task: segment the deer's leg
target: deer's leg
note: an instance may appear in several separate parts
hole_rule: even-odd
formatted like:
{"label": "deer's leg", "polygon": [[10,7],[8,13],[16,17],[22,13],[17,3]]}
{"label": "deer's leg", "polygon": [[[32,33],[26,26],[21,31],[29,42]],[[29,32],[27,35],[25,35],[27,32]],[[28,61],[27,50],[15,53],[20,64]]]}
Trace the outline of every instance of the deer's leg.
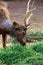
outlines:
{"label": "deer's leg", "polygon": [[6,40],[7,36],[6,33],[4,33],[2,34],[3,44],[4,49],[6,45]]}

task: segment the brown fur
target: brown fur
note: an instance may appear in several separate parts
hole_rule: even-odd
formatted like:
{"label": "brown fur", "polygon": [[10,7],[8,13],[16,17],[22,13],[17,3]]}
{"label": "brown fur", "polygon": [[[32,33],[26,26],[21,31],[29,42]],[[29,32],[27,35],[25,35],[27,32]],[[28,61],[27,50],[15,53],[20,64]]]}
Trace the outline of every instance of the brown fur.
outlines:
{"label": "brown fur", "polygon": [[[5,4],[3,2],[1,2],[2,4],[0,4],[0,19],[1,21],[0,21],[0,24],[1,26],[0,26],[0,34],[2,34],[2,39],[3,39],[3,47],[5,47],[6,46],[6,38],[7,38],[7,34],[9,35],[16,38],[17,41],[18,40],[21,43],[21,45],[23,45],[24,46],[26,42],[26,27],[18,24],[19,23],[13,22],[14,23],[10,22],[10,15],[9,15],[9,12],[7,6],[5,6]],[[7,24],[5,24],[7,19]],[[1,24],[2,22],[4,25]],[[11,23],[9,24],[9,23]],[[2,28],[1,28],[2,27]]]}
{"label": "brown fur", "polygon": [[5,18],[10,20],[10,15],[8,10],[7,5],[6,3],[1,1],[0,4],[0,14],[2,14],[2,16],[0,16],[1,18],[0,19]]}
{"label": "brown fur", "polygon": [[[7,19],[10,20],[10,15],[7,7],[9,6],[5,3],[6,2],[0,1],[0,21],[1,23],[3,19]],[[3,47],[7,46],[6,45],[6,40],[7,36],[5,32],[4,33],[1,29],[0,31],[0,34],[2,34],[3,43]],[[1,33],[3,32],[3,34]]]}

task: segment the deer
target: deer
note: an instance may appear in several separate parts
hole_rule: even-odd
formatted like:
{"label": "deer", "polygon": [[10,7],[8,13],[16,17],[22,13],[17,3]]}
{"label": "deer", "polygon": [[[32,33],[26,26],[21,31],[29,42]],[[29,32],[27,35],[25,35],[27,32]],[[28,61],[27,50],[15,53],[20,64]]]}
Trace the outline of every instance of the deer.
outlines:
{"label": "deer", "polygon": [[26,45],[26,41],[27,43],[29,41],[27,37],[27,31],[31,23],[29,23],[30,18],[32,17],[33,13],[32,12],[37,8],[32,8],[34,3],[34,1],[31,6],[32,9],[30,9],[30,5],[29,7],[31,0],[29,0],[27,4],[27,8],[26,13],[24,17],[24,25],[21,25],[15,22],[16,21],[12,22],[11,21],[11,20],[5,18],[5,20],[4,18],[2,22],[0,22],[0,34],[2,34],[3,44],[4,49],[6,47],[6,43],[7,35],[11,35],[9,36],[13,37],[18,41],[19,41],[22,46]]}

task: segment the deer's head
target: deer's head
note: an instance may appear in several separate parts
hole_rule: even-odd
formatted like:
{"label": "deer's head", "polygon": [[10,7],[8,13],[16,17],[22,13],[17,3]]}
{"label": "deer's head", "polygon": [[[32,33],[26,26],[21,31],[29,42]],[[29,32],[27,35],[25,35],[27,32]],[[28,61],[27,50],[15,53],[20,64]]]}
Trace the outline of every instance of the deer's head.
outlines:
{"label": "deer's head", "polygon": [[22,45],[25,45],[27,41],[27,35],[26,37],[27,33],[26,35],[27,30],[31,23],[29,23],[29,21],[33,14],[32,11],[36,9],[34,8],[32,8],[34,3],[34,1],[31,6],[31,11],[30,9],[30,5],[29,7],[31,0],[29,0],[27,4],[27,9],[24,19],[24,26],[17,24],[19,23],[13,22],[14,27],[15,25],[16,34],[15,32],[16,38]]}

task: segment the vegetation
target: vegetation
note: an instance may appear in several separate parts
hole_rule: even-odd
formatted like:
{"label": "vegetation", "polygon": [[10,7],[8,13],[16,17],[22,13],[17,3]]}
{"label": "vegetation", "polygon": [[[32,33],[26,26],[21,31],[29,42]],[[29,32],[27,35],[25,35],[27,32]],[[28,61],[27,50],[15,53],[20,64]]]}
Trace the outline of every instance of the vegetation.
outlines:
{"label": "vegetation", "polygon": [[[15,44],[13,46],[9,46],[10,47],[2,48],[0,49],[0,65],[3,65],[4,64],[4,65],[43,65],[43,40],[39,42],[39,41],[36,43],[36,42],[34,42],[34,45],[31,45],[31,46],[30,45],[22,46],[18,44],[19,42],[12,40],[8,42],[14,43],[15,42]],[[16,43],[17,43],[17,44]]]}
{"label": "vegetation", "polygon": [[39,44],[38,44],[31,46],[28,45],[28,46],[15,45],[10,47],[6,47],[5,49],[3,48],[4,49],[0,49],[0,64],[3,64],[1,63],[9,65],[18,64],[18,65],[21,64],[25,65],[23,64],[29,65],[27,64],[34,65],[43,65],[43,46],[42,42]]}
{"label": "vegetation", "polygon": [[36,31],[34,32],[30,32],[28,35],[29,38],[37,37],[41,38],[39,37],[43,37],[43,32],[39,31],[38,32]]}

